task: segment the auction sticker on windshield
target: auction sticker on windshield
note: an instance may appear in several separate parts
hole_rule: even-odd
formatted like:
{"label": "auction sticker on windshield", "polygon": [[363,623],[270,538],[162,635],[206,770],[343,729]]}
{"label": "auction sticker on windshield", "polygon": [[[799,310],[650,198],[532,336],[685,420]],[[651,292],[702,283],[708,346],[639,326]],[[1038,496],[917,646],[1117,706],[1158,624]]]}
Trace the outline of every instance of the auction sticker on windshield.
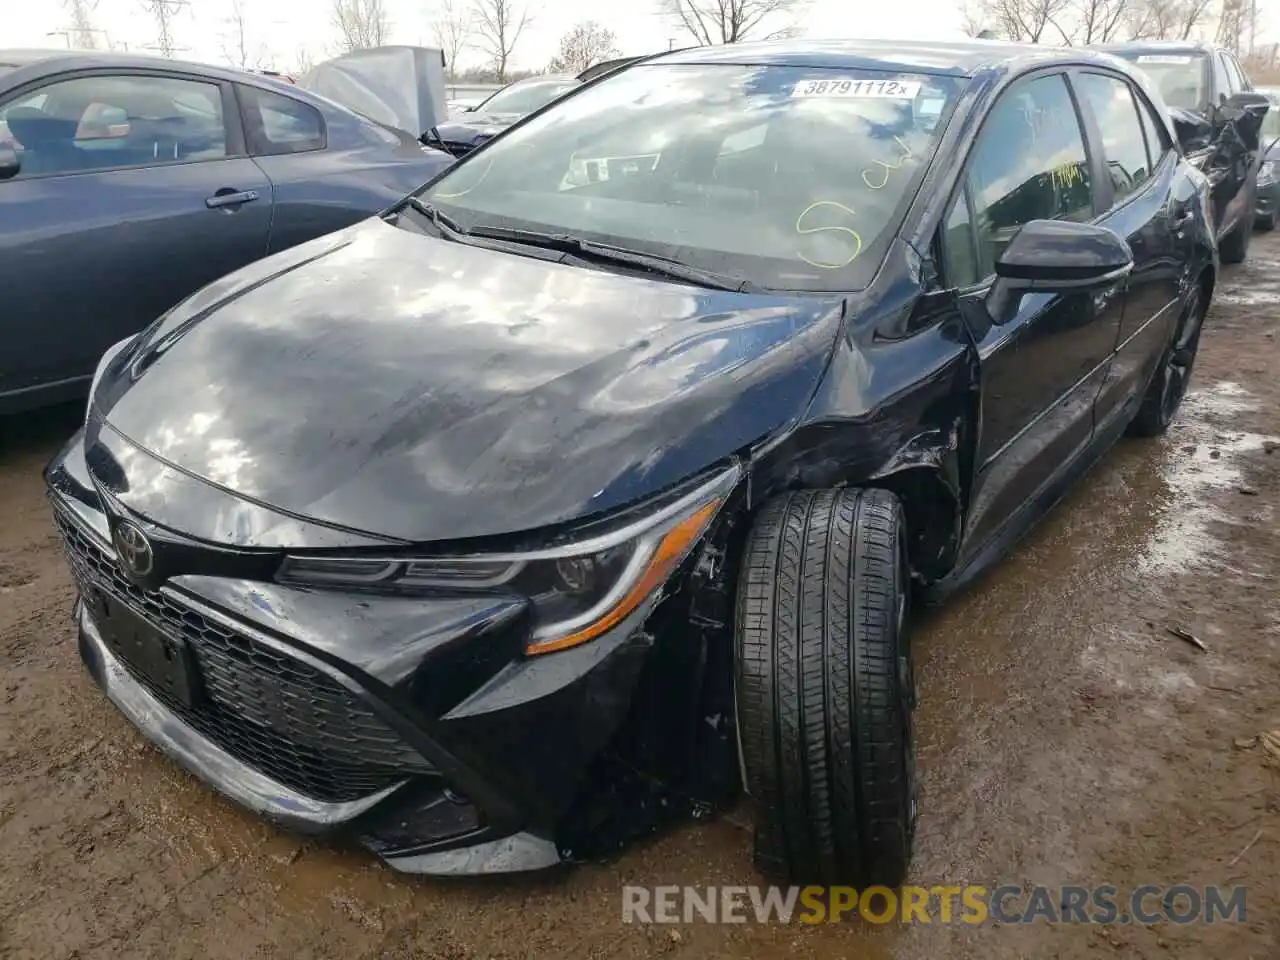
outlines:
{"label": "auction sticker on windshield", "polygon": [[1141,64],[1171,64],[1184,65],[1192,62],[1193,57],[1184,55],[1141,55],[1137,58],[1137,62]]}
{"label": "auction sticker on windshield", "polygon": [[915,99],[919,92],[921,85],[920,81],[855,79],[844,77],[839,77],[827,80],[807,80],[797,83],[793,89],[792,97],[826,97]]}

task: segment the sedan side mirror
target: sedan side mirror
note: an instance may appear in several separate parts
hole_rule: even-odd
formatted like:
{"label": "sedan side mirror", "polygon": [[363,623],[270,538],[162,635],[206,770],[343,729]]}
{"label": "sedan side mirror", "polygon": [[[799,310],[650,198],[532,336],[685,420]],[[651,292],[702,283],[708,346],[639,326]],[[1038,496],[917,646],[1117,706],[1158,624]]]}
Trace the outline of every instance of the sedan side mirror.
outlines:
{"label": "sedan side mirror", "polygon": [[1055,220],[1031,220],[1020,228],[995,264],[996,279],[987,297],[987,306],[993,322],[998,325],[1009,322],[1015,315],[1023,294],[1032,292],[1057,293],[1087,292],[1104,288],[1124,279],[1133,268],[1133,254],[1128,242],[1111,229],[1090,224]]}
{"label": "sedan side mirror", "polygon": [[21,160],[17,152],[11,144],[5,143],[0,145],[0,180],[10,179],[18,174],[21,168]]}

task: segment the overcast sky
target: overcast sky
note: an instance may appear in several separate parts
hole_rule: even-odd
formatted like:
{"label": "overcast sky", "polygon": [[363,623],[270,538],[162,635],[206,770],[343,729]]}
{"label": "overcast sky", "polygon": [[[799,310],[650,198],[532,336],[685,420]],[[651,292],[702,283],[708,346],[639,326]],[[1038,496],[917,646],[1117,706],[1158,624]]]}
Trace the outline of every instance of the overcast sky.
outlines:
{"label": "overcast sky", "polygon": [[[535,16],[519,40],[511,68],[542,68],[551,57],[562,34],[580,20],[595,19],[614,31],[623,54],[640,54],[665,49],[672,40],[678,45],[690,43],[690,38],[668,19],[655,13],[659,0],[527,0]],[[810,0],[799,23],[805,35],[838,39],[847,37],[939,39],[962,36],[957,0]],[[335,35],[328,13],[330,0],[240,0],[246,15],[250,49],[262,56],[262,66],[288,70],[296,65],[301,47],[317,60],[332,54]],[[233,0],[184,0],[185,5],[175,17],[174,31],[179,57],[225,62],[224,48],[231,48],[229,19]],[[63,0],[8,0],[0,33],[0,46],[66,46],[66,37],[56,32],[70,27],[69,8]],[[139,51],[155,43],[156,27],[139,0],[96,0],[92,24],[116,45]],[[433,9],[440,0],[386,0],[392,26],[392,43],[432,44]],[[477,64],[484,58],[475,49],[458,58],[467,65]],[[1269,33],[1266,21],[1259,25],[1264,35]]]}
{"label": "overcast sky", "polygon": [[[560,36],[581,19],[595,19],[615,32],[623,54],[638,54],[666,49],[671,38],[680,46],[691,41],[667,19],[655,14],[657,0],[614,0],[613,4],[590,0],[529,0],[536,16],[521,37],[513,58],[513,68],[540,68],[553,56]],[[858,0],[811,0],[801,22],[807,35],[817,37],[891,37],[908,35],[928,39],[961,36],[955,0],[897,0],[887,3]],[[297,60],[297,47],[306,47],[317,60],[330,53],[336,35],[329,22],[327,0],[242,0],[253,48],[264,47],[269,65],[287,69]],[[70,27],[69,9],[60,0],[8,0],[0,33],[0,46],[66,46],[66,37],[49,33]],[[176,18],[174,30],[181,57],[221,61],[232,0],[187,0],[187,5]],[[137,51],[155,42],[155,25],[138,0],[97,0],[92,22],[115,43]],[[392,25],[392,42],[431,44],[433,0],[386,0]],[[482,58],[473,50],[459,59],[475,63]]]}

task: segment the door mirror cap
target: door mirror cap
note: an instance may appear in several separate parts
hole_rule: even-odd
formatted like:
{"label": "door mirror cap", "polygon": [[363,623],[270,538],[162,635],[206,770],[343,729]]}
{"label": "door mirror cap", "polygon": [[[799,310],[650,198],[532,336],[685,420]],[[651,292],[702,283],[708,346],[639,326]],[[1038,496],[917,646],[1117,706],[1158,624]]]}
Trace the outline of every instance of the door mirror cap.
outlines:
{"label": "door mirror cap", "polygon": [[21,168],[21,160],[13,145],[6,143],[0,143],[0,180],[10,179],[18,174]]}
{"label": "door mirror cap", "polygon": [[1031,220],[1019,229],[995,264],[996,279],[988,296],[988,307],[995,324],[1005,323],[1014,316],[1022,294],[1032,292],[1063,294],[1096,290],[1123,280],[1133,268],[1133,253],[1127,241],[1111,229],[1091,224],[1054,220]]}

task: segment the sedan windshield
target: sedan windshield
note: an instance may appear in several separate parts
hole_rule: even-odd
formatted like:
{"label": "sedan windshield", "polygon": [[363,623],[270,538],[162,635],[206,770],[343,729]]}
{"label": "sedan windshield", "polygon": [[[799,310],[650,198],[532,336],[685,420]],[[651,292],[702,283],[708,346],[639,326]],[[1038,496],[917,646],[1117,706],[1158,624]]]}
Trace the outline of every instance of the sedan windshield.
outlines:
{"label": "sedan windshield", "polygon": [[576,79],[566,81],[548,81],[524,84],[516,84],[499,91],[476,108],[476,112],[491,113],[507,113],[523,115],[533,112],[550,102],[558,96],[577,85]]}
{"label": "sedan windshield", "polygon": [[492,142],[424,190],[421,196],[465,229],[500,226],[577,237],[639,250],[771,289],[814,291],[858,289],[869,284],[924,171],[964,81],[953,78],[861,70],[847,72],[803,67],[656,64],[634,67],[587,88]]}
{"label": "sedan windshield", "polygon": [[1120,55],[1134,62],[1147,74],[1168,106],[1195,111],[1204,110],[1208,100],[1207,91],[1208,59],[1203,55],[1181,54],[1182,55],[1124,53]]}

